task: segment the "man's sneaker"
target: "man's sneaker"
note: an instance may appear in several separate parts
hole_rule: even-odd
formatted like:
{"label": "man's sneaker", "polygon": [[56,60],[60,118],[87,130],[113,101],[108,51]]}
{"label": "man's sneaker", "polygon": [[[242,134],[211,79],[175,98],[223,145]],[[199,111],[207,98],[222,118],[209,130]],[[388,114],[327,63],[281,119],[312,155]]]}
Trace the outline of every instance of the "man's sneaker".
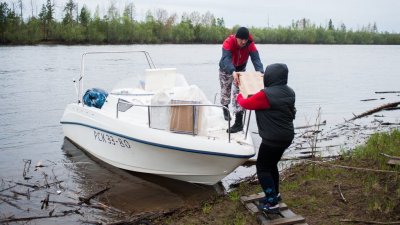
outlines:
{"label": "man's sneaker", "polygon": [[269,197],[270,198],[264,197],[258,200],[258,206],[259,210],[261,210],[267,213],[273,214],[277,214],[280,213],[279,206],[280,208],[279,203],[277,200],[278,197],[273,198]]}
{"label": "man's sneaker", "polygon": [[[280,203],[281,201],[282,203],[282,198],[280,193],[278,193],[276,197],[276,199],[271,199],[271,201]],[[260,204],[261,203],[265,203],[263,204],[268,203],[269,203],[268,199],[265,197],[263,197],[259,199]]]}
{"label": "man's sneaker", "polygon": [[258,206],[258,208],[259,210],[269,214],[279,214],[280,212],[279,204],[273,205],[272,205],[269,203],[264,203],[260,202]]}

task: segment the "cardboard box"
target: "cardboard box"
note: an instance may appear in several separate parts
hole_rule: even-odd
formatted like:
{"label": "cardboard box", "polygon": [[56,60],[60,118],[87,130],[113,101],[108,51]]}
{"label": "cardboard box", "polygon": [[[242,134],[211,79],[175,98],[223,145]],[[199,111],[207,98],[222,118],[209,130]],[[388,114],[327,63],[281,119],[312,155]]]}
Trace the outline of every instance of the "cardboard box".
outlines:
{"label": "cardboard box", "polygon": [[[171,106],[171,110],[170,131],[172,132],[197,135],[198,131],[199,111],[199,106]],[[171,104],[197,104],[200,102],[194,101],[187,101],[175,100],[171,100]]]}
{"label": "cardboard box", "polygon": [[253,95],[263,89],[264,89],[263,78],[263,74],[259,72],[239,72],[239,79],[240,83],[239,88],[241,94],[246,98],[252,95]]}

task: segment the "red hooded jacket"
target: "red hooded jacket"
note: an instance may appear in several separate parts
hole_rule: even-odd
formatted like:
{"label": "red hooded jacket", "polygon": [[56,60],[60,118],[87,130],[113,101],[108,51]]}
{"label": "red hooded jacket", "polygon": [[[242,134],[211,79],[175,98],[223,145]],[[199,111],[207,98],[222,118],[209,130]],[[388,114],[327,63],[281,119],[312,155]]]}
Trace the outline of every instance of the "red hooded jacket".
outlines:
{"label": "red hooded jacket", "polygon": [[249,35],[249,38],[248,45],[242,48],[241,49],[237,43],[237,41],[235,35],[230,35],[223,43],[223,49],[224,49],[231,52],[232,54],[232,62],[235,67],[241,66],[242,65],[246,63],[249,57],[250,52],[254,52],[258,50],[257,49],[254,43],[253,39],[251,35]]}
{"label": "red hooded jacket", "polygon": [[224,71],[229,74],[232,74],[233,71],[243,71],[246,69],[246,65],[249,57],[250,56],[254,66],[255,70],[263,73],[263,66],[260,59],[259,54],[254,42],[252,35],[250,34],[247,44],[241,48],[237,43],[235,35],[231,35],[224,40],[222,48],[222,56],[219,64],[220,70]]}

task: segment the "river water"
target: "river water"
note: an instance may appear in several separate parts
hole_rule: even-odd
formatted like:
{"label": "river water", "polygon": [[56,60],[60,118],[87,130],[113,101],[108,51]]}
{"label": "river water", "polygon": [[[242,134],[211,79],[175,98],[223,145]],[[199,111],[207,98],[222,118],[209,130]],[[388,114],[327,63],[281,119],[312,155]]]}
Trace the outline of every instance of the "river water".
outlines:
{"label": "river water", "polygon": [[[57,223],[79,224],[83,221],[110,221],[110,210],[106,211],[90,208],[52,203],[43,206],[41,202],[50,192],[51,200],[63,202],[76,202],[79,197],[87,196],[107,187],[112,187],[99,199],[103,203],[124,211],[135,213],[158,210],[169,210],[194,204],[218,193],[221,185],[209,186],[195,185],[155,176],[127,172],[108,166],[88,156],[64,138],[59,121],[67,104],[77,100],[73,79],[79,77],[81,54],[88,51],[111,51],[144,50],[148,51],[157,67],[173,67],[186,76],[188,83],[198,85],[212,102],[219,90],[218,71],[218,64],[221,53],[221,45],[127,45],[105,46],[38,46],[0,47],[0,100],[0,219],[12,217],[24,217],[46,215],[52,210],[57,214],[68,214],[62,217],[31,221],[38,224],[52,224]],[[277,62],[286,63],[289,68],[289,85],[295,90],[297,99],[297,113],[295,127],[314,124],[317,118],[326,122],[324,130],[334,130],[340,124],[358,114],[387,103],[400,101],[399,93],[376,94],[375,91],[400,91],[400,46],[308,45],[257,45],[264,66]],[[116,62],[106,60],[103,64],[88,69],[101,83],[93,83],[89,80],[86,87],[98,87],[110,89],[113,82],[130,73],[131,64],[125,65],[126,71],[111,71],[107,76],[102,66],[109,66]],[[358,126],[376,121],[399,123],[399,110],[383,112]],[[236,180],[255,172],[254,166],[247,168],[241,167],[222,181],[224,187]],[[43,186],[46,180],[54,185],[46,190],[39,189],[35,193],[29,185]],[[348,140],[331,138],[327,143],[342,146]],[[259,143],[256,127],[253,123],[250,127],[254,141]],[[296,155],[295,149],[284,154],[289,158]],[[67,210],[77,209],[84,214],[71,213]],[[250,62],[247,70],[254,70]],[[20,194],[30,192],[28,196]],[[360,100],[374,99],[370,101]]]}

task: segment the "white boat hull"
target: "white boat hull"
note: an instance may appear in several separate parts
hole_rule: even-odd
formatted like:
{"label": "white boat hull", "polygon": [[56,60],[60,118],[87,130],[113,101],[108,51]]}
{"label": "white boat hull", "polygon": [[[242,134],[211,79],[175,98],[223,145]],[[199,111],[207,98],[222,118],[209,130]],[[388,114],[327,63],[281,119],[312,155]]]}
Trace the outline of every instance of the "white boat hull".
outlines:
{"label": "white boat hull", "polygon": [[124,169],[138,172],[155,174],[184,181],[211,185],[216,183],[226,176],[248,159],[255,155],[255,151],[250,137],[240,143],[236,141],[228,142],[228,139],[214,140],[206,137],[183,134],[178,134],[163,130],[152,129],[144,124],[132,123],[109,115],[94,107],[84,107],[80,104],[71,104],[67,106],[61,121],[65,136],[95,157],[111,165]]}

